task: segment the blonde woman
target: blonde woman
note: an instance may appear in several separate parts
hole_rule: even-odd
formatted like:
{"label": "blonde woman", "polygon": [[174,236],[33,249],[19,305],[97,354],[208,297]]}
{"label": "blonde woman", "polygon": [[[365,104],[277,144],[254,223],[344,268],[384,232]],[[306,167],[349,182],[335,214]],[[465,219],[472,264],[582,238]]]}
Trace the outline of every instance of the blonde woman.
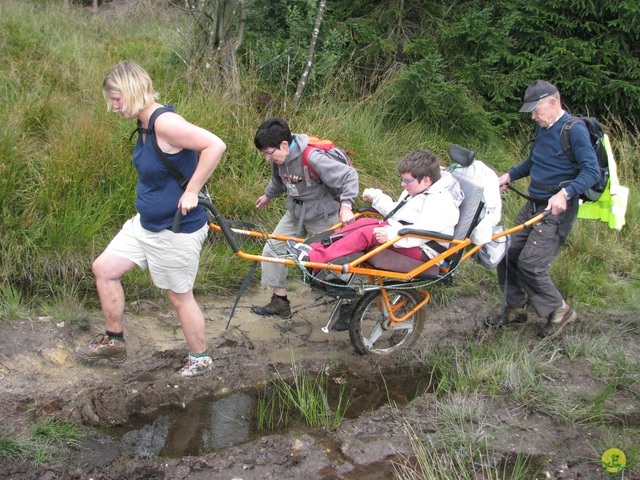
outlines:
{"label": "blonde woman", "polygon": [[[214,134],[190,123],[169,108],[157,102],[158,95],[147,72],[133,61],[122,61],[108,73],[103,82],[103,94],[109,111],[117,112],[127,119],[137,119],[140,133],[131,159],[138,173],[136,192],[136,215],[125,223],[123,227],[92,265],[105,323],[106,331],[97,335],[86,345],[77,347],[75,351],[80,358],[91,363],[104,360],[113,364],[122,364],[127,358],[126,343],[124,337],[124,310],[125,300],[121,279],[124,274],[136,267],[149,270],[153,282],[157,287],[167,290],[168,297],[177,314],[190,352],[185,365],[178,374],[184,377],[198,376],[212,369],[213,363],[206,346],[204,316],[193,295],[193,287],[198,269],[200,252],[208,231],[207,215],[203,207],[198,205],[198,193],[215,170],[226,149],[225,143]],[[152,114],[159,109],[152,125],[158,148],[169,161],[188,181],[183,188],[158,157],[149,130],[149,122]],[[182,214],[179,234],[170,231],[177,208]]]}

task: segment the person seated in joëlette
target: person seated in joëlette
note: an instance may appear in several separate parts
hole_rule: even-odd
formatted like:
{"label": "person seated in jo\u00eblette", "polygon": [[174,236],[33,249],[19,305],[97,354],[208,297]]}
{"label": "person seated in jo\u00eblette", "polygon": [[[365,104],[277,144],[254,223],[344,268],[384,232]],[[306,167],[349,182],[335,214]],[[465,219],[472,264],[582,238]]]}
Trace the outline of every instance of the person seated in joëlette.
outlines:
{"label": "person seated in jo\u00eblette", "polygon": [[[360,218],[336,231],[329,241],[306,244],[290,240],[287,245],[288,251],[300,261],[327,263],[335,259],[356,253],[370,250],[398,236],[400,230],[408,227],[436,232],[446,235],[452,235],[459,218],[459,206],[464,198],[464,194],[455,178],[448,172],[441,169],[438,157],[426,149],[419,149],[403,157],[397,167],[404,190],[396,202],[388,195],[379,189],[367,188],[363,193],[363,199],[372,202],[373,206],[384,218]],[[436,257],[438,253],[427,244],[428,240],[412,236],[408,236],[399,240],[389,248],[399,253],[420,261]]]}

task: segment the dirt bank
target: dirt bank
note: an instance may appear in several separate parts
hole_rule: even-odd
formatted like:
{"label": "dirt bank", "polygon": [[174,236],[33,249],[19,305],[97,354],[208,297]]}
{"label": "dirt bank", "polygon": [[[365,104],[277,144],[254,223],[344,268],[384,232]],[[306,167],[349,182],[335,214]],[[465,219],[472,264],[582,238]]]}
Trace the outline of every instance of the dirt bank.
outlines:
{"label": "dirt bank", "polygon": [[[23,479],[267,479],[375,479],[392,477],[392,460],[398,461],[411,454],[402,418],[417,415],[426,434],[436,428],[429,420],[433,415],[434,399],[430,394],[422,395],[403,406],[392,408],[387,405],[347,421],[335,432],[290,431],[255,438],[245,443],[194,457],[170,458],[123,455],[117,440],[105,434],[104,427],[124,424],[135,414],[149,414],[164,406],[189,405],[193,400],[207,396],[218,398],[263,384],[274,368],[286,372],[293,357],[312,371],[324,371],[330,378],[346,370],[362,378],[374,378],[381,369],[407,368],[418,360],[412,352],[392,358],[355,355],[346,332],[325,334],[319,330],[325,324],[330,307],[303,286],[292,294],[295,316],[290,320],[259,317],[250,313],[250,306],[266,303],[271,292],[255,289],[243,297],[229,330],[225,329],[233,297],[199,297],[199,301],[205,312],[210,351],[217,367],[209,376],[186,380],[175,376],[187,353],[177,319],[166,302],[138,302],[127,305],[126,332],[129,358],[120,368],[88,366],[76,360],[72,348],[103,328],[98,314],[87,328],[81,329],[48,317],[23,319],[0,327],[0,403],[2,430],[14,436],[27,435],[35,420],[50,417],[78,422],[87,427],[88,436],[79,447],[71,447],[65,460],[35,467],[32,462],[0,459],[0,478]],[[544,472],[540,478],[605,478],[593,441],[594,427],[558,424],[541,415],[522,412],[516,404],[487,405],[502,425],[490,436],[498,456],[511,452],[525,453],[540,461]],[[462,298],[443,311],[430,307],[429,318],[424,334],[432,346],[456,338],[472,340],[474,336],[487,334],[482,319],[494,306],[473,298]],[[562,359],[554,382],[565,382],[567,387],[596,392],[602,386],[593,380],[588,366]],[[534,325],[524,325],[523,334],[535,342]],[[637,399],[629,398],[630,415],[638,415]]]}

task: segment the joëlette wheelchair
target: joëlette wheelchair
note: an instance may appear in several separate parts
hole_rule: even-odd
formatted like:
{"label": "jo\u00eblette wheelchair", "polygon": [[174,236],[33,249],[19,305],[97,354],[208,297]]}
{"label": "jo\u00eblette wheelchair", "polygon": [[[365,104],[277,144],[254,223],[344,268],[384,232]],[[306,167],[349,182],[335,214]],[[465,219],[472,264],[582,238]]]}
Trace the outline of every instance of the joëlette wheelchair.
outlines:
{"label": "jo\u00eblette wheelchair", "polygon": [[[228,327],[237,305],[259,262],[272,262],[299,267],[303,273],[305,283],[313,289],[335,300],[335,304],[323,332],[328,333],[337,321],[342,308],[348,305],[350,313],[349,328],[349,339],[357,353],[388,355],[413,345],[419,337],[426,319],[424,308],[431,299],[429,288],[436,283],[453,284],[460,264],[478,252],[484,245],[473,245],[470,239],[471,233],[479,221],[483,210],[483,187],[456,172],[455,168],[450,170],[459,183],[465,197],[459,208],[460,212],[459,220],[452,236],[429,231],[406,228],[401,229],[396,237],[369,251],[334,260],[329,263],[302,262],[290,255],[267,257],[242,252],[235,240],[240,236],[255,237],[261,239],[312,243],[328,237],[343,224],[338,224],[327,231],[306,239],[269,234],[250,224],[224,219],[209,197],[201,196],[200,201],[209,211],[211,228],[222,233],[237,256],[254,263],[241,286],[227,324]],[[388,248],[406,236],[417,237],[428,241],[445,242],[450,246],[433,258],[420,262]],[[475,160],[475,152],[460,147],[448,150],[452,160],[464,168]],[[494,234],[491,240],[497,240],[532,226],[543,218],[543,213],[527,222]],[[376,215],[377,211],[366,207],[357,210],[356,217]],[[180,219],[178,210],[174,224],[175,231]]]}

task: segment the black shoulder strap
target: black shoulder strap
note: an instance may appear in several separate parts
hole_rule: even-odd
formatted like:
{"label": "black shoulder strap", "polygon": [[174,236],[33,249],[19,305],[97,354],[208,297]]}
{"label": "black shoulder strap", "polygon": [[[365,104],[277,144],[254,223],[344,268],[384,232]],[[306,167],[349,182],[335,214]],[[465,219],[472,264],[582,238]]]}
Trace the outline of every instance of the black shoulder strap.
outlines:
{"label": "black shoulder strap", "polygon": [[402,208],[411,197],[412,196],[408,195],[400,202],[385,216],[384,217],[382,221],[385,221],[392,217],[392,216]]}
{"label": "black shoulder strap", "polygon": [[570,136],[570,131],[573,125],[577,123],[585,123],[580,117],[572,116],[563,124],[560,135],[560,140],[562,148],[561,154],[567,152],[571,160],[575,163],[577,163],[573,155],[571,147]]}
{"label": "black shoulder strap", "polygon": [[151,138],[157,157],[169,172],[178,182],[183,189],[185,188],[189,180],[169,161],[163,151],[159,147],[156,137],[154,127],[154,123],[158,116],[164,113],[173,111],[166,107],[159,107],[154,111],[150,117],[147,129],[142,128],[140,121],[138,119],[138,134],[147,134]]}

